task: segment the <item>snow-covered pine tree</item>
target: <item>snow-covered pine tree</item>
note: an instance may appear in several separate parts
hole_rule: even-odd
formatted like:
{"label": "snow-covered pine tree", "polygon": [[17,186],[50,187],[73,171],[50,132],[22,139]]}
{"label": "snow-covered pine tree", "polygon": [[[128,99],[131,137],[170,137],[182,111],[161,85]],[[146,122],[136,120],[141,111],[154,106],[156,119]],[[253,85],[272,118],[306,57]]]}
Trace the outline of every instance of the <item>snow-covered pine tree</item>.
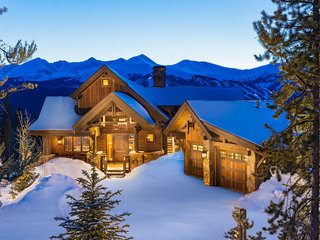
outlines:
{"label": "snow-covered pine tree", "polygon": [[70,195],[67,195],[68,203],[72,210],[66,218],[56,217],[55,220],[62,221],[59,225],[67,231],[57,236],[53,236],[49,239],[56,239],[91,240],[95,239],[100,240],[109,240],[134,239],[126,236],[128,225],[119,225],[125,221],[125,217],[131,215],[130,213],[126,212],[119,214],[111,214],[111,210],[121,202],[118,200],[111,199],[122,192],[118,190],[119,191],[113,192],[104,187],[100,184],[105,178],[99,178],[95,167],[93,166],[90,174],[83,170],[82,172],[85,178],[78,178],[77,182],[83,187],[83,191],[79,200]]}
{"label": "snow-covered pine tree", "polygon": [[276,110],[275,117],[285,114],[289,122],[289,126],[279,133],[275,133],[264,146],[269,156],[265,165],[266,170],[273,168],[280,179],[280,173],[291,173],[291,181],[279,202],[271,202],[266,211],[270,215],[268,231],[272,234],[278,234],[278,239],[319,239],[319,109],[320,59],[320,20],[319,11],[320,7],[319,0],[271,0],[277,5],[277,9],[270,16],[263,10],[261,20],[254,23],[254,28],[258,35],[259,41],[265,49],[264,54],[255,57],[259,60],[270,60],[274,63],[280,63],[282,88],[272,96],[275,105],[269,106]]}

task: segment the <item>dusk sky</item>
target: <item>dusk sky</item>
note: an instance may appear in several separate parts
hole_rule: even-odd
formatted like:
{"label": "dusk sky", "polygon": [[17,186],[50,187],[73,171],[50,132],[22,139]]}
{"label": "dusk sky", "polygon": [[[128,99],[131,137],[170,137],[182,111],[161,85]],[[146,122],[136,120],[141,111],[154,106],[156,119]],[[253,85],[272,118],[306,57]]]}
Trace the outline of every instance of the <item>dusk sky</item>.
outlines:
{"label": "dusk sky", "polygon": [[82,61],[91,57],[101,60],[110,60],[122,57],[126,59],[143,53],[159,64],[173,64],[185,59],[210,62],[224,66],[244,69],[251,68],[267,64],[267,62],[256,62],[253,55],[264,51],[258,41],[252,26],[253,21],[260,19],[260,13],[263,9],[270,13],[274,7],[270,0],[164,0],[160,1],[146,0],[93,0],[87,1],[77,0],[3,0],[0,4],[9,8],[8,12],[0,17],[1,39],[8,43],[13,44],[20,38],[28,41],[35,40],[38,46],[38,50],[34,57],[40,57],[52,62],[60,60],[75,61]]}

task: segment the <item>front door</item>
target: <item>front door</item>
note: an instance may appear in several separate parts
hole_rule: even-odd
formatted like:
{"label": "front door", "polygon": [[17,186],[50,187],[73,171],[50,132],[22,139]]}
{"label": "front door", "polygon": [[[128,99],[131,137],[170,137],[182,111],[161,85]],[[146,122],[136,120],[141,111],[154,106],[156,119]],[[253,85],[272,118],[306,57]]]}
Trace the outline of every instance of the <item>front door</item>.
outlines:
{"label": "front door", "polygon": [[113,160],[117,162],[122,162],[124,158],[124,156],[129,154],[129,138],[128,134],[113,134]]}

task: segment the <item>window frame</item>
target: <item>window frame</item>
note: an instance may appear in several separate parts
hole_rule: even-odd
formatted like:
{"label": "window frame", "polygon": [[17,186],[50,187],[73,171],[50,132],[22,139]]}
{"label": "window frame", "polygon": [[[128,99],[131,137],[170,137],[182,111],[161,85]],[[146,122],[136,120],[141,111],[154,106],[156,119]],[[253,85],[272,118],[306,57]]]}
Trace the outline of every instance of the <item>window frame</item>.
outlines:
{"label": "window frame", "polygon": [[[89,152],[90,150],[90,136],[64,136],[64,151],[67,152],[78,153],[85,152]],[[80,138],[80,151],[75,151],[74,148],[74,141],[75,139],[73,138]],[[88,151],[84,151],[83,148],[83,138],[84,138],[87,137],[89,141],[89,149]],[[66,150],[66,143],[65,139],[67,138],[71,138],[71,150]]]}
{"label": "window frame", "polygon": [[[147,133],[146,136],[146,143],[154,143],[155,141],[155,134],[153,133]],[[152,141],[150,141],[148,137],[150,135],[152,135]]]}
{"label": "window frame", "polygon": [[[101,82],[101,86],[104,87],[111,87],[112,79],[112,78],[107,76],[103,76],[101,77],[100,78]],[[108,85],[104,85],[104,81],[107,80],[108,81]]]}

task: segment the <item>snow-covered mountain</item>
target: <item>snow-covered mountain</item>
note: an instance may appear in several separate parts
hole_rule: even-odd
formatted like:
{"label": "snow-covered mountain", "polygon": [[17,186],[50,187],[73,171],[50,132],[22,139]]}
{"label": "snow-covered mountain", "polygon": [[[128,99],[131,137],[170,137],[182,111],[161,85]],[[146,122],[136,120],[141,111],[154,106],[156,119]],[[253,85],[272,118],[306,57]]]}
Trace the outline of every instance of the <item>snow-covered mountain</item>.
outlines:
{"label": "snow-covered mountain", "polygon": [[[76,78],[84,81],[86,76],[95,71],[99,67],[104,64],[112,68],[121,74],[131,79],[136,81],[140,80],[143,85],[150,85],[149,81],[152,73],[152,66],[159,65],[143,54],[131,58],[127,60],[120,58],[116,60],[108,61],[102,61],[91,58],[82,62],[75,62],[59,61],[50,63],[43,59],[37,58],[20,65],[8,65],[0,69],[0,78],[8,76],[12,79],[19,79],[27,81],[46,81],[61,78]],[[224,67],[207,62],[203,62],[187,60],[184,60],[172,65],[167,65],[168,85],[178,86],[179,85],[211,85],[212,81],[216,80],[225,81],[235,81],[240,82],[249,81],[253,81],[263,77],[276,75],[279,71],[277,66],[267,65],[252,69],[242,70]]]}
{"label": "snow-covered mountain", "polygon": [[[28,81],[37,82],[39,87],[32,91],[25,91],[14,94],[12,101],[15,107],[27,108],[31,112],[39,112],[45,96],[64,96],[69,95],[94,73],[96,70],[104,64],[110,67],[123,76],[145,87],[150,87],[153,85],[152,80],[152,67],[158,64],[143,54],[126,60],[122,58],[110,61],[102,61],[91,58],[85,61],[79,62],[75,62],[59,61],[52,63],[40,58],[37,58],[20,65],[7,65],[0,69],[0,80],[7,76],[9,77],[8,84],[16,85],[23,81]],[[184,60],[176,64],[167,65],[167,86],[209,86],[232,87],[241,87],[243,90],[247,99],[268,99],[271,92],[279,87],[278,78],[278,66],[268,65],[252,69],[242,70],[224,67],[206,62]]]}

